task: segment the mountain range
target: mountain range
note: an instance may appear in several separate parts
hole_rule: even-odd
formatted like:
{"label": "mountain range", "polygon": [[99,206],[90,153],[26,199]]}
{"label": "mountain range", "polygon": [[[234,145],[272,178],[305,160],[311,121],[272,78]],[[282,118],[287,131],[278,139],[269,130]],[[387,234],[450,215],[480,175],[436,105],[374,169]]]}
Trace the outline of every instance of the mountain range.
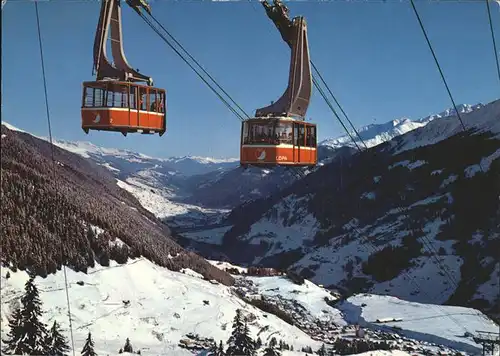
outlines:
{"label": "mountain range", "polygon": [[[54,140],[57,146],[86,158],[90,158],[97,163],[109,169],[119,180],[136,182],[149,186],[166,198],[175,207],[178,202],[193,205],[190,209],[198,214],[198,207],[217,209],[230,209],[238,205],[254,199],[265,197],[288,186],[297,180],[297,173],[280,167],[265,170],[252,168],[243,171],[237,158],[229,159],[220,159],[191,156],[163,158],[155,158],[133,151],[99,147],[89,142],[82,141],[74,142],[62,140]],[[414,120],[406,118],[395,119],[382,124],[373,124],[361,127],[357,130],[364,144],[359,139],[353,131],[349,133],[362,148],[375,146],[423,126],[436,119],[449,117],[454,114],[455,109],[449,108],[437,114]],[[355,153],[354,144],[349,135],[345,134],[337,138],[324,140],[318,143],[318,158],[320,167],[337,156],[347,157]],[[462,104],[457,106],[458,111],[463,114],[479,109],[485,105],[479,103],[475,105]],[[14,126],[4,122],[7,128],[22,131]]]}

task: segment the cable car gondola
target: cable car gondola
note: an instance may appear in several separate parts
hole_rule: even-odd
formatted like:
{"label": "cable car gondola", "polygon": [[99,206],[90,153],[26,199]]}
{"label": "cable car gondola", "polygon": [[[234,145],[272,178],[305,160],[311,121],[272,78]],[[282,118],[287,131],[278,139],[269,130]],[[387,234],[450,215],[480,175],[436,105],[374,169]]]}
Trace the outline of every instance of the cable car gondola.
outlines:
{"label": "cable car gondola", "polygon": [[[126,136],[129,132],[140,132],[144,134],[157,133],[161,136],[166,132],[166,94],[164,89],[153,87],[153,79],[131,68],[125,57],[122,42],[120,0],[102,0],[100,15],[94,42],[94,68],[96,76],[96,81],[88,81],[83,83],[82,107],[81,106],[82,128],[87,134],[90,130],[117,131]],[[126,2],[141,15],[141,8],[150,13],[149,5],[141,0],[130,0]],[[111,64],[107,57],[106,48],[106,41],[110,27],[111,51],[115,64]],[[142,81],[146,84],[136,84]]]}
{"label": "cable car gondola", "polygon": [[266,0],[262,2],[267,14],[275,24],[284,40],[291,47],[291,59],[288,86],[283,95],[274,103],[269,106],[256,110],[255,117],[243,121],[241,133],[240,164],[245,167],[249,165],[256,166],[315,166],[317,162],[317,139],[316,124],[304,121],[312,92],[312,79],[307,34],[307,25],[304,17],[296,17],[290,20],[288,16],[288,9],[278,0],[273,0],[275,5],[269,5]]}

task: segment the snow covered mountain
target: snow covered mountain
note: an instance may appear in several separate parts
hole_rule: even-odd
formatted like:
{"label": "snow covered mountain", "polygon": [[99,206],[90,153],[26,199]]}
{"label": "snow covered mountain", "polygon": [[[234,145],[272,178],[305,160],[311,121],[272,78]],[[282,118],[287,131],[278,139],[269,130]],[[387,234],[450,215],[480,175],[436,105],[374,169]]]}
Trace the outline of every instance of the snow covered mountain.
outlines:
{"label": "snow covered mountain", "polygon": [[[408,118],[403,118],[397,119],[381,124],[373,124],[361,127],[357,130],[364,143],[369,148],[383,143],[411,131],[426,125],[433,120],[447,117],[454,116],[456,112],[454,108],[450,108],[440,113],[431,115],[414,121]],[[355,147],[351,138],[347,134],[337,138],[327,139],[319,143],[320,146],[326,146],[336,148],[346,146]],[[483,104],[470,105],[466,104],[457,105],[458,112],[461,114],[469,113],[484,106]],[[364,149],[364,146],[353,130],[350,133],[360,147]]]}
{"label": "snow covered mountain", "polygon": [[[154,158],[133,151],[99,147],[89,142],[73,142],[62,140],[55,140],[56,145],[69,151],[91,159],[111,171],[118,179],[127,184],[126,188],[159,217],[174,225],[193,225],[214,224],[227,213],[227,210],[245,202],[268,196],[290,185],[299,178],[296,172],[280,168],[262,170],[253,168],[246,170],[238,167],[239,163],[237,158],[226,160],[192,156],[165,158]],[[406,118],[393,120],[384,124],[364,126],[358,130],[368,148],[380,144],[400,135],[425,125],[435,119],[444,118],[453,114],[455,109],[447,109],[440,113],[413,121]],[[320,166],[332,160],[347,157],[356,152],[354,145],[348,136],[344,135],[338,138],[324,140],[318,144],[318,154]],[[475,105],[459,105],[458,109],[462,114],[482,108],[482,104]],[[22,131],[4,122],[7,128]]]}
{"label": "snow covered mountain", "polygon": [[[67,274],[75,348],[78,354],[84,344],[89,331],[92,335],[98,355],[117,355],[128,337],[135,352],[140,351],[142,355],[160,356],[205,355],[212,343],[222,341],[226,348],[236,310],[240,309],[249,326],[251,337],[265,345],[274,337],[295,351],[282,351],[284,356],[310,355],[324,345],[343,354],[355,354],[352,349],[372,350],[369,355],[405,356],[444,353],[478,354],[481,349],[472,338],[476,329],[495,332],[497,326],[477,310],[458,307],[419,304],[404,301],[397,298],[363,294],[341,300],[333,293],[308,281],[293,281],[285,276],[260,277],[251,275],[233,275],[237,283],[231,287],[210,282],[188,268],[176,272],[160,267],[143,258],[138,258],[123,264],[112,263],[107,267],[97,265],[86,273],[69,270]],[[41,293],[43,321],[50,325],[56,320],[62,327],[64,334],[69,335],[69,327],[63,273],[58,272],[45,278],[36,277],[35,282]],[[1,331],[2,341],[7,339],[8,319],[19,303],[27,277],[27,273],[1,267]],[[221,269],[231,267],[245,273],[250,271],[212,260],[213,265]],[[355,336],[355,324],[361,325],[365,336],[360,339]],[[393,351],[374,351],[378,350],[396,349]],[[430,328],[427,320],[433,320]],[[261,346],[258,356],[263,355]]]}
{"label": "snow covered mountain", "polygon": [[318,283],[339,288],[351,293],[364,292],[396,295],[409,300],[430,303],[450,303],[476,306],[500,318],[499,274],[500,220],[500,99],[461,116],[468,131],[464,133],[457,117],[442,118],[342,161],[334,160],[283,190],[266,198],[253,201],[233,209],[226,222],[227,226],[213,230],[189,232],[184,245],[206,253],[209,244],[235,262],[281,268],[291,268]]}
{"label": "snow covered mountain", "polygon": [[114,149],[99,147],[89,142],[85,142],[81,141],[73,142],[62,140],[56,140],[55,142],[59,147],[92,159],[105,165],[107,164],[111,170],[117,169],[122,174],[130,174],[150,168],[165,174],[173,175],[179,175],[186,177],[203,174],[215,171],[231,169],[238,165],[238,159],[217,159],[213,158],[192,156],[161,158],[153,158],[140,153],[124,150]]}

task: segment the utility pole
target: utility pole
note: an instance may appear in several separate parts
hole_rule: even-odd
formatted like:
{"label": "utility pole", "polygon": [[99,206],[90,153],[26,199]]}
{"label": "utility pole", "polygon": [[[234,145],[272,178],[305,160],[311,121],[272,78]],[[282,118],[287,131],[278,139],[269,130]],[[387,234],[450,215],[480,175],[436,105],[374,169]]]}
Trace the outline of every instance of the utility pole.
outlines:
{"label": "utility pole", "polygon": [[490,355],[494,355],[496,347],[500,347],[500,333],[497,333],[485,331],[476,331],[476,335],[472,337],[476,343],[482,345],[483,349],[482,356]]}

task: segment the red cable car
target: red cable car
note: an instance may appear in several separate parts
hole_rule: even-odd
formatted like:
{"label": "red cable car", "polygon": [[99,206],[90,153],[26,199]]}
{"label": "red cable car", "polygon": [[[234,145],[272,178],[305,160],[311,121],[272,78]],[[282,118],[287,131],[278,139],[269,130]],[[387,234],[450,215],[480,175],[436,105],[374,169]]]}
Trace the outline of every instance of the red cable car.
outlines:
{"label": "red cable car", "polygon": [[274,5],[269,5],[266,1],[262,2],[268,15],[275,24],[284,40],[291,47],[291,60],[288,86],[284,94],[274,103],[269,106],[256,110],[255,118],[245,120],[242,124],[240,158],[240,165],[245,166],[276,166],[280,165],[289,166],[315,166],[317,162],[317,138],[316,125],[304,121],[312,92],[312,81],[307,34],[307,25],[304,17],[296,17],[291,21],[288,16],[288,9],[278,0],[274,0]]}
{"label": "red cable car", "polygon": [[[153,87],[153,79],[131,68],[125,57],[122,42],[120,0],[103,0],[94,43],[94,68],[97,81],[83,82],[82,108],[81,106],[82,128],[87,134],[91,130],[118,131],[125,135],[130,132],[140,132],[144,134],[157,133],[161,136],[166,132],[166,94],[164,89]],[[150,13],[149,5],[139,0],[126,1],[136,12],[141,13],[141,8]],[[114,64],[108,60],[106,50],[106,42],[110,26],[111,48]],[[147,84],[137,84],[137,82],[144,82]]]}

